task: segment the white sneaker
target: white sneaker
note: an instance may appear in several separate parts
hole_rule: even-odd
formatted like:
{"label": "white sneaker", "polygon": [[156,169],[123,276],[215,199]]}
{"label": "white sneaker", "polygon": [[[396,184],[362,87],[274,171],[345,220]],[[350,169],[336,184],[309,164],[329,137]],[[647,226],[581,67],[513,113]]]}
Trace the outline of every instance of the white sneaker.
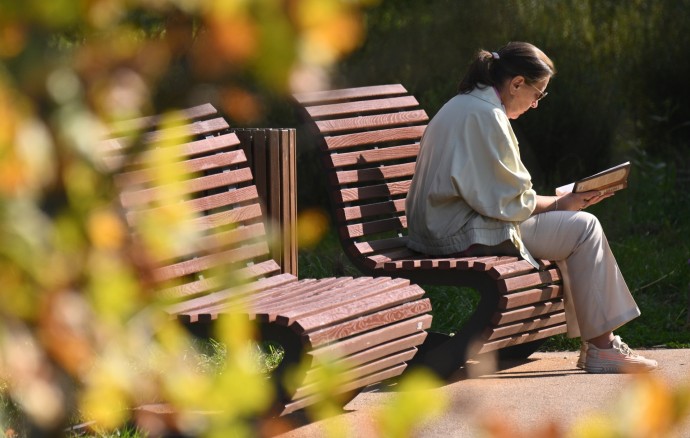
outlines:
{"label": "white sneaker", "polygon": [[642,373],[652,371],[658,367],[657,361],[645,358],[637,354],[633,351],[619,337],[615,335],[612,348],[606,349],[601,349],[590,343],[587,349],[585,368],[586,371],[592,373]]}
{"label": "white sneaker", "polygon": [[586,360],[587,356],[588,344],[586,341],[582,340],[581,343],[580,353],[576,365],[577,368],[581,369],[585,369]]}

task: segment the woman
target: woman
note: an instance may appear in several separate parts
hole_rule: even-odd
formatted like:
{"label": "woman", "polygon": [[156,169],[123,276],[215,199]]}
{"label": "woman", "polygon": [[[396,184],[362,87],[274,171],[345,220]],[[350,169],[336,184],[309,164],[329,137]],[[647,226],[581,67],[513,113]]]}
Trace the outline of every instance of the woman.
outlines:
{"label": "woman", "polygon": [[480,51],[459,86],[459,93],[443,106],[429,124],[421,141],[421,149],[407,202],[409,248],[426,254],[467,256],[490,255],[519,255],[537,267],[534,257],[556,261],[564,278],[564,294],[569,337],[581,336],[584,341],[578,366],[592,373],[646,372],[657,368],[657,363],[634,353],[612,331],[638,316],[640,312],[621,274],[598,220],[593,215],[579,211],[610,196],[597,192],[569,193],[560,197],[539,195],[532,189],[531,176],[520,160],[518,144],[509,119],[516,119],[531,108],[537,108],[555,71],[552,61],[540,50],[529,43],[512,42],[495,52]]}

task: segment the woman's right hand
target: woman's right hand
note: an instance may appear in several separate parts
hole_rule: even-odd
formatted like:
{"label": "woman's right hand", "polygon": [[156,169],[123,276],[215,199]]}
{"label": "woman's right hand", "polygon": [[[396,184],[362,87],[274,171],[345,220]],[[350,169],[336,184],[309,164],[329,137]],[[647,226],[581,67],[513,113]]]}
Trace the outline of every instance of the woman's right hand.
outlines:
{"label": "woman's right hand", "polygon": [[558,209],[561,210],[575,211],[582,210],[607,198],[613,196],[614,193],[607,193],[603,194],[599,191],[587,191],[589,192],[572,193],[572,192],[562,196],[558,199]]}

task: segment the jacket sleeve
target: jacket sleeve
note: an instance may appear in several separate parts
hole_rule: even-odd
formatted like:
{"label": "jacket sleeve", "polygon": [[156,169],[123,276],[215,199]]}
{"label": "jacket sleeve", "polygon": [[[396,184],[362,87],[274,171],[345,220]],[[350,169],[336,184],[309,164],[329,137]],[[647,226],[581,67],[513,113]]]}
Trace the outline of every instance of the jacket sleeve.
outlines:
{"label": "jacket sleeve", "polygon": [[520,159],[518,143],[507,117],[500,109],[491,112],[476,114],[466,119],[463,127],[459,127],[461,135],[465,137],[462,143],[467,150],[458,150],[453,158],[452,173],[453,184],[461,197],[476,211],[485,216],[505,221],[518,222],[526,220],[532,213],[536,206],[536,192],[532,189],[531,176]]}

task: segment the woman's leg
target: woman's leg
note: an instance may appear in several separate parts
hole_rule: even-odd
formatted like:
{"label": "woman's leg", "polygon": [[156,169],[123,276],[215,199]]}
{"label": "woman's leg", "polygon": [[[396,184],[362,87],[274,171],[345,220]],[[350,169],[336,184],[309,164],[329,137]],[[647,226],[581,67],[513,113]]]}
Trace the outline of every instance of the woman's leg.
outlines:
{"label": "woman's leg", "polygon": [[[640,312],[622,276],[597,217],[585,212],[558,211],[540,214],[533,216],[523,223],[520,229],[523,241],[533,257],[557,261],[564,278],[566,309],[570,336],[577,336],[579,332],[583,339],[595,342],[605,349],[604,343],[613,330],[638,316]],[[577,319],[577,327],[572,327],[573,317]]]}

